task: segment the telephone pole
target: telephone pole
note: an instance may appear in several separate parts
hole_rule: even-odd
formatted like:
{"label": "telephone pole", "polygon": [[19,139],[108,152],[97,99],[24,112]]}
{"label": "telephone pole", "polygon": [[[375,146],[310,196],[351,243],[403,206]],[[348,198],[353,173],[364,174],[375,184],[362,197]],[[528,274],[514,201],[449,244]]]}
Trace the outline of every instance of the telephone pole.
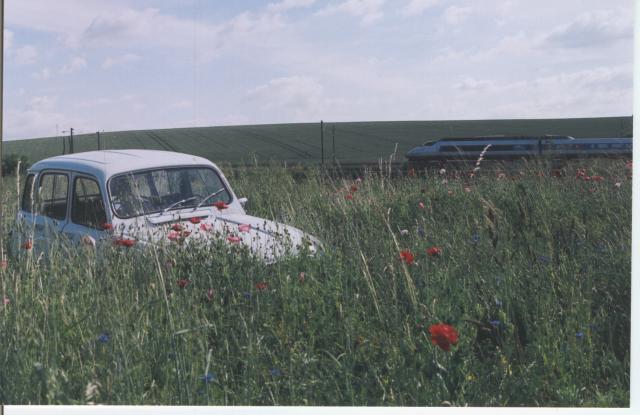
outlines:
{"label": "telephone pole", "polygon": [[[0,0],[0,195],[4,195],[4,189],[2,165],[3,153],[3,100],[4,54],[4,0]],[[4,245],[4,237],[3,204],[0,200],[0,260],[2,264],[5,264]]]}

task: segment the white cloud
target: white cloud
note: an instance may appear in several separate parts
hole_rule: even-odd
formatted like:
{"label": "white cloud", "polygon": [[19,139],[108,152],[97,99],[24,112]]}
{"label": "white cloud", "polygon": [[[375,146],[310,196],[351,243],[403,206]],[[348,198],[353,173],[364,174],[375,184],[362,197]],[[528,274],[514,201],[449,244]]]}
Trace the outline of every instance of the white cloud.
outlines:
{"label": "white cloud", "polygon": [[87,99],[77,102],[76,105],[77,108],[94,108],[100,106],[105,106],[117,104],[121,104],[127,102],[134,102],[137,97],[133,94],[125,94],[121,96],[113,98],[104,97]]}
{"label": "white cloud", "polygon": [[61,125],[65,123],[66,119],[60,112],[56,111],[56,107],[57,97],[47,96],[33,96],[22,109],[8,108],[5,120],[6,125],[5,129],[8,139],[31,137],[47,135],[55,136],[56,124]]}
{"label": "white cloud", "polygon": [[140,58],[137,54],[128,53],[123,55],[115,57],[107,57],[103,62],[101,66],[104,69],[109,69],[115,66],[125,65],[129,63],[136,62],[140,60]]}
{"label": "white cloud", "polygon": [[86,67],[87,63],[86,59],[82,57],[74,57],[71,61],[61,67],[60,72],[62,74],[68,74],[76,72]]}
{"label": "white cloud", "polygon": [[421,14],[430,8],[436,5],[440,0],[411,0],[401,11],[402,15],[407,16],[416,16]]}
{"label": "white cloud", "polygon": [[487,80],[477,80],[472,77],[468,77],[459,82],[453,85],[455,89],[464,90],[485,90],[495,86],[495,81]]}
{"label": "white cloud", "polygon": [[38,80],[46,80],[50,78],[51,74],[49,68],[45,67],[39,71],[32,74],[33,77]]}
{"label": "white cloud", "polygon": [[551,32],[544,40],[544,43],[548,45],[566,48],[578,48],[598,46],[605,46],[618,40],[633,37],[633,25],[631,17],[619,11],[605,10],[584,12],[572,21],[555,28]]}
{"label": "white cloud", "polygon": [[34,46],[28,45],[22,47],[14,49],[12,55],[13,58],[17,64],[24,65],[32,64],[37,61],[38,53],[37,49]]}
{"label": "white cloud", "polygon": [[172,106],[173,108],[180,109],[186,109],[191,108],[193,107],[193,103],[189,100],[182,100],[175,102]]}
{"label": "white cloud", "polygon": [[272,12],[283,12],[291,9],[300,8],[306,8],[312,6],[316,0],[283,0],[276,3],[272,3],[268,4],[267,9]]}
{"label": "white cloud", "polygon": [[470,15],[473,9],[470,7],[450,6],[445,10],[444,14],[444,18],[446,22],[452,25],[456,25],[461,23],[467,19]]}
{"label": "white cloud", "polygon": [[340,100],[326,97],[324,86],[315,78],[304,76],[292,76],[274,79],[247,92],[246,97],[249,101],[257,103],[263,111],[271,112],[281,120],[308,121],[319,119],[330,108],[340,104]]}
{"label": "white cloud", "polygon": [[317,14],[320,16],[329,16],[339,14],[347,14],[360,19],[361,23],[364,25],[368,25],[374,23],[382,18],[384,14],[381,9],[385,2],[385,0],[347,0],[337,4],[332,4],[321,10]]}
{"label": "white cloud", "polygon": [[27,110],[44,111],[52,110],[55,106],[56,100],[57,102],[57,97],[43,96],[36,96],[31,98],[26,108]]}

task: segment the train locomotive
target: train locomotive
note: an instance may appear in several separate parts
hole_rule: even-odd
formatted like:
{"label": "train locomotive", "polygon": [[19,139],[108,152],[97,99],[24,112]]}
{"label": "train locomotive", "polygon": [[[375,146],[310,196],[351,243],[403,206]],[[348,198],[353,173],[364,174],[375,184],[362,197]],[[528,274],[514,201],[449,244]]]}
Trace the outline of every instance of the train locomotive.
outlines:
{"label": "train locomotive", "polygon": [[632,157],[632,138],[574,138],[570,136],[552,135],[544,136],[486,136],[445,138],[435,141],[430,141],[412,149],[406,154],[410,166],[419,167],[449,162],[477,160],[484,151],[483,159],[504,160],[514,160],[524,158],[544,158],[552,160],[560,160],[572,158],[601,157]]}

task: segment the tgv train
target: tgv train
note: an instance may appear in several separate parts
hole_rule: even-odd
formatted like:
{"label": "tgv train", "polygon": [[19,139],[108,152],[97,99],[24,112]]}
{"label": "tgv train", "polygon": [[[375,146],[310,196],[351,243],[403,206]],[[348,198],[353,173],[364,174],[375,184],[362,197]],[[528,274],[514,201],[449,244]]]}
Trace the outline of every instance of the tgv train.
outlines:
{"label": "tgv train", "polygon": [[410,163],[431,162],[454,160],[476,160],[485,149],[484,159],[511,159],[537,157],[548,157],[553,159],[609,156],[624,157],[632,157],[632,138],[574,138],[569,136],[551,135],[544,136],[489,136],[446,138],[435,141],[430,141],[421,146],[411,149],[406,155]]}

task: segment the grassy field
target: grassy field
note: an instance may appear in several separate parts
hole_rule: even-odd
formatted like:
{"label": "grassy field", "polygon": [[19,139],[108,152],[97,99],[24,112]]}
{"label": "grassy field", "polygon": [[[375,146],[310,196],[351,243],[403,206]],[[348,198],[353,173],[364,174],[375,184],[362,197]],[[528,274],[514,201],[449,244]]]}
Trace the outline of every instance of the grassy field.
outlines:
{"label": "grassy field", "polygon": [[[408,150],[431,139],[447,136],[463,136],[489,134],[560,134],[578,137],[619,137],[632,135],[632,117],[611,117],[609,118],[509,120],[364,122],[325,123],[324,144],[325,161],[330,162],[334,157],[342,163],[375,162],[379,159],[388,160],[397,147],[397,160],[402,161]],[[176,151],[203,156],[216,162],[226,162],[240,164],[252,162],[255,155],[261,162],[284,161],[292,163],[317,164],[321,161],[320,123],[306,124],[285,124],[128,131],[102,133],[100,139],[102,149],[137,148]],[[44,158],[62,154],[63,146],[60,136],[28,140],[6,141],[4,152],[26,155],[32,163]],[[78,152],[98,149],[97,134],[80,134],[74,138],[74,150]],[[333,150],[333,130],[335,126],[335,154]]]}
{"label": "grassy field", "polygon": [[[567,176],[552,177],[545,165],[532,164],[521,171],[493,172],[471,179],[451,173],[391,178],[374,172],[354,181],[323,178],[313,173],[304,180],[296,180],[290,171],[275,166],[266,171],[232,169],[230,180],[238,195],[250,198],[249,213],[290,223],[321,238],[327,247],[323,257],[304,257],[266,266],[221,243],[209,247],[185,245],[163,253],[174,261],[156,263],[153,253],[112,248],[101,261],[88,249],[58,253],[49,264],[31,256],[20,262],[11,257],[7,268],[0,272],[0,402],[7,404],[315,405],[629,406],[630,362],[631,178],[624,161],[591,161],[569,166]],[[434,343],[428,328],[437,323],[451,324],[460,336],[448,352]],[[2,198],[9,218],[16,207],[15,188],[10,184]],[[586,169],[584,176],[573,174],[578,167]],[[15,225],[9,220],[3,235]]]}

